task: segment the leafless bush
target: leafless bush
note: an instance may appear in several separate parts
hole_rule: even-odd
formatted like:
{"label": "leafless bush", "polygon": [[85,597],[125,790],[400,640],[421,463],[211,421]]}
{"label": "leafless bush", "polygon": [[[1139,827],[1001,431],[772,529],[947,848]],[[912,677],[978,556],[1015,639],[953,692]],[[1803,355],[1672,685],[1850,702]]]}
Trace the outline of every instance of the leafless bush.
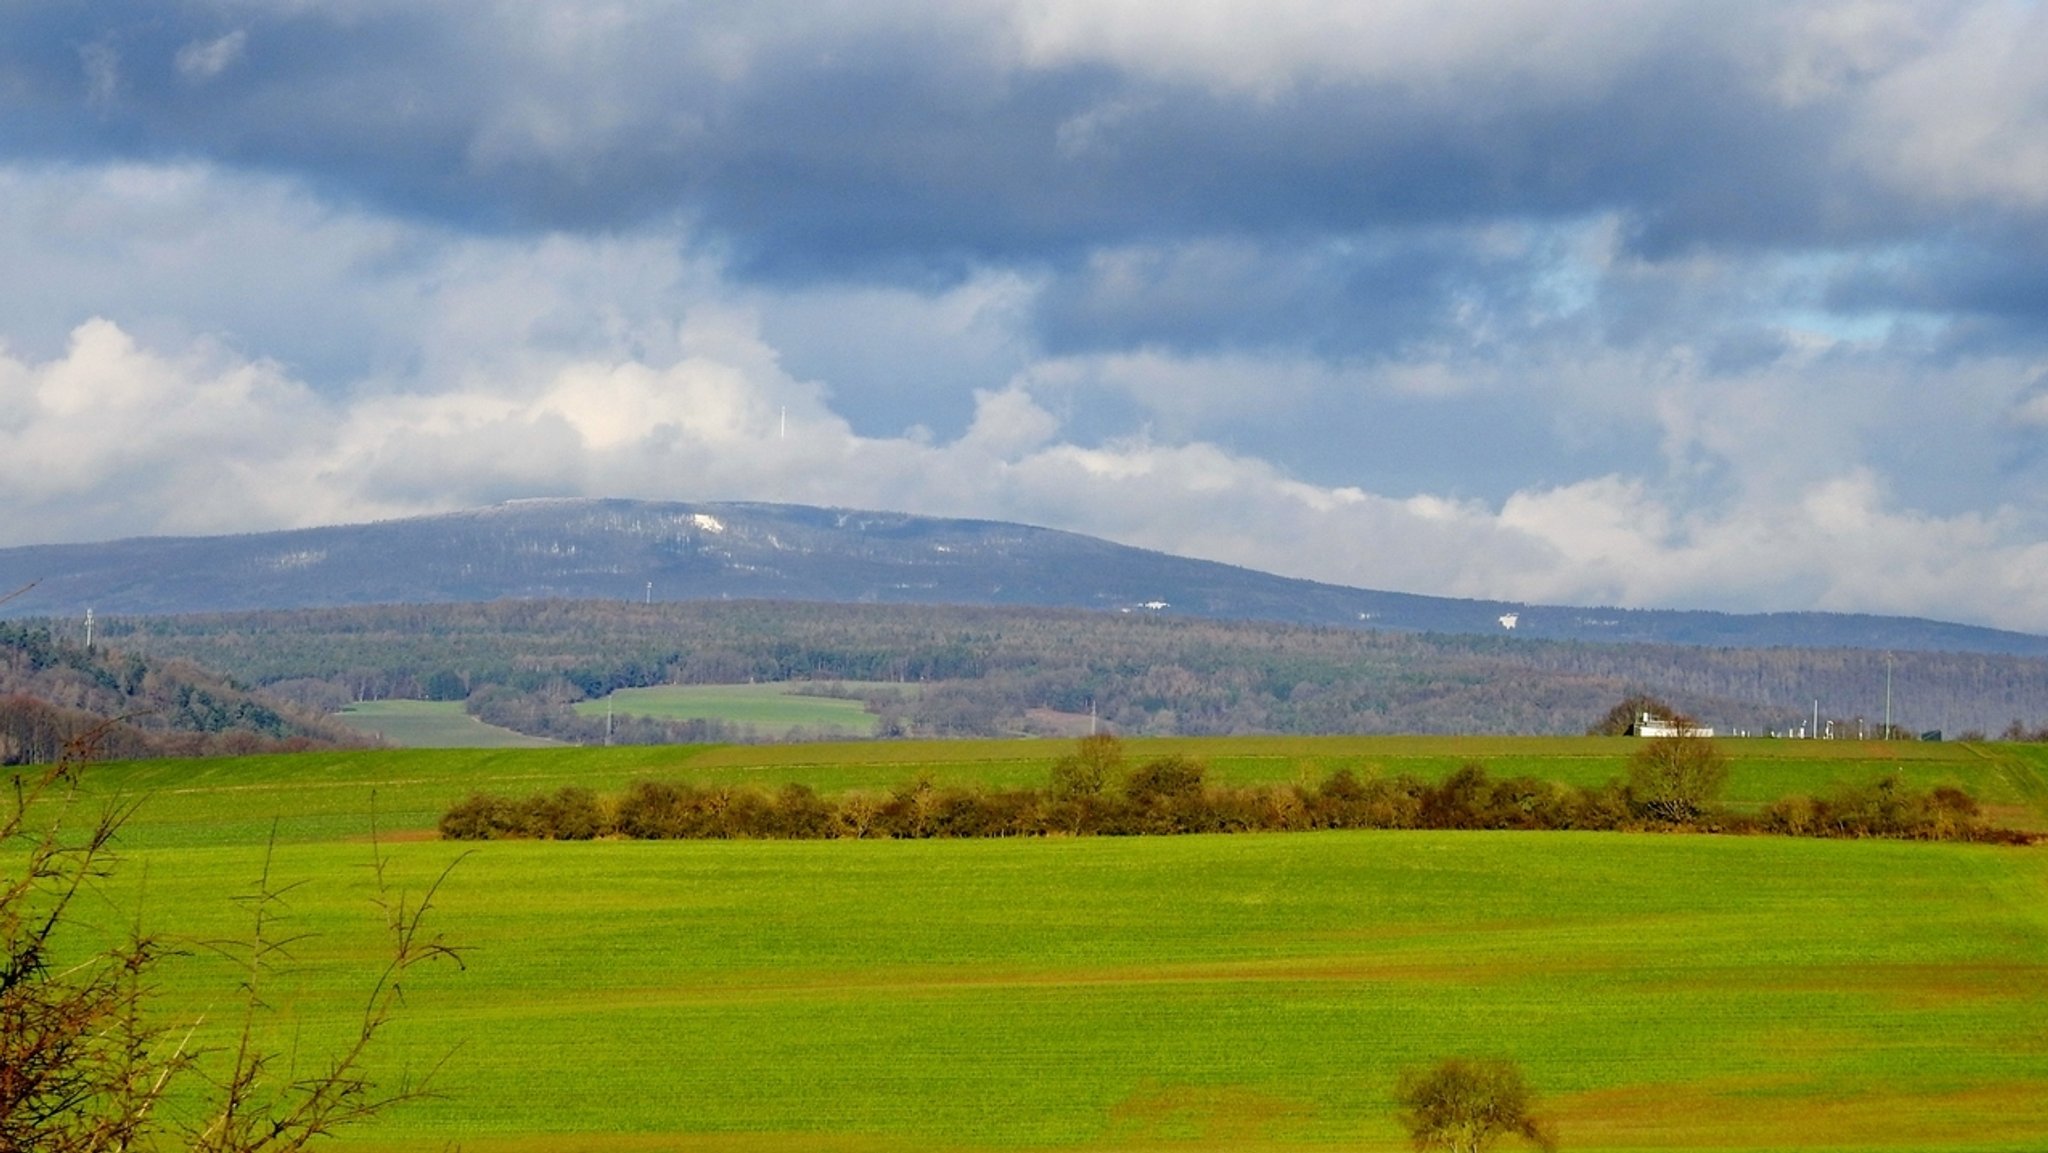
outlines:
{"label": "leafless bush", "polygon": [[75,739],[56,762],[11,779],[0,825],[0,1100],[0,1153],[108,1153],[153,1145],[165,1128],[156,1109],[174,1085],[198,1079],[210,1091],[183,1143],[196,1153],[290,1153],[428,1092],[433,1069],[386,1084],[371,1075],[365,1060],[399,1005],[405,979],[420,964],[460,960],[455,950],[428,931],[428,916],[446,870],[417,898],[393,888],[381,847],[372,843],[376,898],[391,944],[347,1044],[310,1073],[278,1078],[279,1056],[260,1043],[261,1023],[273,1012],[266,990],[301,938],[284,931],[287,887],[272,880],[267,854],[261,878],[243,901],[250,914],[250,933],[238,941],[210,944],[234,960],[241,974],[241,1016],[236,1040],[220,1053],[200,1054],[190,1047],[196,1024],[168,1027],[152,1009],[159,967],[171,952],[164,939],[144,931],[140,917],[114,941],[93,945],[79,910],[80,896],[113,875],[119,863],[112,843],[134,806],[109,804],[89,813],[79,774],[101,729]]}

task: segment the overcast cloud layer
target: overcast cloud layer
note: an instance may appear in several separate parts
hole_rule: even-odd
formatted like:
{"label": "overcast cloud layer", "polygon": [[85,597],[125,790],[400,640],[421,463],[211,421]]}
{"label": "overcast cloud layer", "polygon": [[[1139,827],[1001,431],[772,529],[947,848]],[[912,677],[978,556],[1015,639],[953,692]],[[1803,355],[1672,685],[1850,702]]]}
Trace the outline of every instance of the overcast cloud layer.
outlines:
{"label": "overcast cloud layer", "polygon": [[1769,2],[959,0],[838,4],[100,0],[0,8],[0,545],[284,527],[436,511],[526,495],[786,500],[1016,519],[1343,584],[1455,595],[1640,606],[1899,612],[2048,632],[2048,20],[2017,0]]}

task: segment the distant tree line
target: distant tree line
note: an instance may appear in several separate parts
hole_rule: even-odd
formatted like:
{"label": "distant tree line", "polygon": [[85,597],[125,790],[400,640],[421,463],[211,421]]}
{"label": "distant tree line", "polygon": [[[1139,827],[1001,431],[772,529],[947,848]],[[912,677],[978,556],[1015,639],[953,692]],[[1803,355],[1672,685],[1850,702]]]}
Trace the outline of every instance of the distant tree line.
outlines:
{"label": "distant tree line", "polygon": [[[855,685],[887,736],[1049,734],[1042,712],[1087,716],[1129,735],[1220,735],[1236,733],[1575,733],[1630,692],[1650,693],[1720,731],[1783,732],[1810,723],[1816,698],[1837,733],[1875,735],[1881,726],[1885,654],[1852,650],[1740,649],[1549,642],[1520,637],[1445,636],[1061,610],[756,602],[639,603],[521,601],[476,605],[398,606],[107,620],[104,634],[132,650],[187,657],[298,702],[331,709],[358,698],[489,699],[489,707],[544,735],[586,741],[563,707],[623,688],[670,684],[826,681]],[[1910,730],[1995,731],[2012,716],[2048,716],[2048,659],[1908,651],[1894,656],[1898,716]],[[657,728],[628,739],[664,739]]]}
{"label": "distant tree line", "polygon": [[1363,777],[1345,768],[1314,784],[1231,786],[1213,783],[1201,761],[1169,755],[1126,768],[1115,737],[1090,737],[1052,767],[1045,789],[944,788],[921,776],[887,792],[824,797],[802,782],[771,790],[644,781],[613,797],[575,786],[519,798],[476,793],[450,808],[439,821],[440,832],[451,839],[683,839],[968,838],[1073,835],[1121,836],[1338,829],[1651,830],[1684,828],[1733,833],[2027,842],[2028,836],[1985,825],[1972,797],[1946,785],[1925,793],[1891,778],[1817,797],[1786,797],[1759,814],[1734,813],[1711,803],[1725,776],[1709,741],[1688,737],[1649,741],[1630,765],[1629,778],[1588,789],[1523,776],[1496,778],[1475,761],[1432,783],[1408,775]]}
{"label": "distant tree line", "polygon": [[[2018,719],[2013,719],[2001,733],[1998,739],[2007,742],[2019,742],[2048,743],[2048,722],[2030,727]],[[1982,734],[1967,734],[1976,736],[1982,740]]]}

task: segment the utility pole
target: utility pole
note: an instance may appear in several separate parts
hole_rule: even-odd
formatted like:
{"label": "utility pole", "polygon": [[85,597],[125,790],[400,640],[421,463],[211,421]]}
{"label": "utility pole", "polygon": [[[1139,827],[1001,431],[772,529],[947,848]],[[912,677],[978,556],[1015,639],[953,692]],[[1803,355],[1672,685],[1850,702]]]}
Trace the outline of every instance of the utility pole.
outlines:
{"label": "utility pole", "polygon": [[1886,673],[1885,696],[1885,710],[1883,739],[1888,740],[1892,739],[1892,682],[1893,654],[1887,650],[1885,655]]}

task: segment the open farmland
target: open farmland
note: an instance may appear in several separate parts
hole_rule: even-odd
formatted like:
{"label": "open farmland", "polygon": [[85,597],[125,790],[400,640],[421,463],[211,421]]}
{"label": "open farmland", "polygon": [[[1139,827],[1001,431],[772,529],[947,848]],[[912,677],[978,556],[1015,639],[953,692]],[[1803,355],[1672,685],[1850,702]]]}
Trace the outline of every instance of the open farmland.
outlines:
{"label": "open farmland", "polygon": [[[2048,1133],[2048,852],[1983,846],[1615,834],[1336,833],[1216,837],[949,842],[487,843],[467,853],[443,891],[439,924],[470,948],[468,972],[424,975],[385,1053],[391,1067],[449,1056],[438,1099],[400,1111],[352,1140],[362,1148],[463,1149],[1403,1149],[1390,1091],[1401,1068],[1454,1052],[1513,1056],[1525,1066],[1569,1149],[2040,1149]],[[150,796],[128,831],[130,888],[146,874],[150,917],[195,939],[229,934],[274,818],[280,841],[273,872],[307,882],[291,898],[313,940],[289,1003],[314,1046],[345,1020],[361,979],[340,961],[374,955],[365,840],[373,790],[395,877],[416,889],[462,849],[420,838],[442,806],[472,789],[613,788],[646,776],[874,789],[925,771],[942,781],[1038,783],[1060,741],[748,748],[396,752],[104,766],[96,785]],[[1286,780],[1336,767],[1434,774],[1475,758],[1495,772],[1594,781],[1620,773],[1624,740],[1289,739],[1133,742],[1135,757],[1176,750],[1205,758],[1226,781]],[[1892,767],[1919,781],[1957,781],[2012,815],[2033,814],[2048,756],[2038,747],[1738,743],[1732,792],[1754,798]],[[216,1011],[233,977],[201,953],[173,963],[166,997],[180,1015]]]}
{"label": "open farmland", "polygon": [[462,702],[399,700],[355,702],[334,715],[337,721],[399,747],[426,748],[530,748],[555,746],[560,743],[484,723],[466,713]]}
{"label": "open farmland", "polygon": [[604,717],[609,707],[621,714],[642,716],[660,720],[707,720],[728,722],[766,737],[781,738],[800,731],[828,736],[859,737],[873,735],[877,720],[858,699],[812,695],[796,691],[810,686],[796,681],[745,685],[670,685],[616,690],[602,699],[580,702],[575,710],[585,717]]}

